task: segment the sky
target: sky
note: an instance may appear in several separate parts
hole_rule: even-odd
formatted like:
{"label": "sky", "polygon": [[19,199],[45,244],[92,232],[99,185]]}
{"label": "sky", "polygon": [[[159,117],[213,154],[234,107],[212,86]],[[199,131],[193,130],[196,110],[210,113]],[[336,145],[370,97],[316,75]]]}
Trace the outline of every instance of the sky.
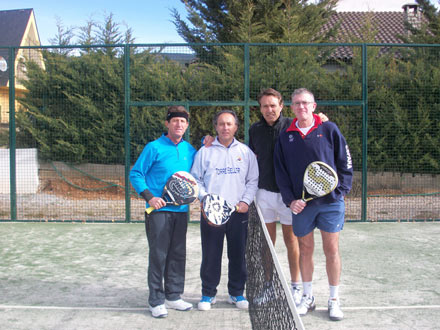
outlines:
{"label": "sky", "polygon": [[[180,43],[185,42],[178,34],[172,20],[171,9],[176,7],[182,18],[186,18],[186,10],[180,0],[144,0],[140,1],[126,0],[77,0],[73,1],[59,0],[0,0],[0,10],[33,8],[35,14],[41,45],[50,45],[49,39],[55,38],[57,31],[57,17],[66,28],[84,26],[91,19],[100,22],[104,22],[104,17],[112,13],[114,21],[121,24],[120,29],[122,33],[128,27],[132,28],[135,43]],[[339,11],[401,11],[404,4],[416,2],[412,0],[340,0],[337,9]],[[436,0],[432,2],[439,3]]]}

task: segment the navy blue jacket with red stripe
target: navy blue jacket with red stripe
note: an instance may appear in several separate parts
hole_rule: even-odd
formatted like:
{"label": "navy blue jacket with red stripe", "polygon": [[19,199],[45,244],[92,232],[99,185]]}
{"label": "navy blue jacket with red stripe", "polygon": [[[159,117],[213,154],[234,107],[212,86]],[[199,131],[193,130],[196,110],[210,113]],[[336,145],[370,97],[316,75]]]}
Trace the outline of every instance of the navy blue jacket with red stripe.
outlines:
{"label": "navy blue jacket with red stripe", "polygon": [[313,200],[307,203],[316,205],[334,202],[342,198],[350,191],[352,184],[353,171],[351,158],[348,146],[344,137],[335,123],[328,121],[323,123],[318,115],[314,115],[315,124],[305,136],[296,126],[297,119],[294,119],[289,128],[280,134],[275,147],[274,156],[274,161],[276,181],[281,193],[284,202],[288,207],[293,200],[302,199],[303,177],[306,168],[312,161],[322,161],[328,164],[337,172],[339,180],[337,188],[329,195]]}

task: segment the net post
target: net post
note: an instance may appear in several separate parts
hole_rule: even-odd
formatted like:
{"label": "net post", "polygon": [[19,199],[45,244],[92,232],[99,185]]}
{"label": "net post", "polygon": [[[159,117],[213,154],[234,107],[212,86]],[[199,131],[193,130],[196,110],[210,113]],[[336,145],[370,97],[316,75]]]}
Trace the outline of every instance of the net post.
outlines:
{"label": "net post", "polygon": [[264,221],[264,217],[263,217],[260,209],[257,204],[254,198],[254,203],[260,220],[261,226],[268,244],[271,253],[274,260],[274,264],[278,272],[280,279],[282,285],[285,291],[288,304],[291,311],[295,319],[296,329],[301,330],[305,330],[301,319],[297,311],[296,306],[293,299],[290,287],[287,282],[277,256],[276,252],[269,234]]}

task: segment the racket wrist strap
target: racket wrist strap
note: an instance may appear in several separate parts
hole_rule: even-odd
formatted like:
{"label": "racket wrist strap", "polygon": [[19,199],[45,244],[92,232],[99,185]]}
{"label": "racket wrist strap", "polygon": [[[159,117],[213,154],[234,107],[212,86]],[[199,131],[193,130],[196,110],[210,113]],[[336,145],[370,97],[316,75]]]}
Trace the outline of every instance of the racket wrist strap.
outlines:
{"label": "racket wrist strap", "polygon": [[153,198],[155,196],[147,189],[146,189],[140,193],[140,194],[147,202]]}

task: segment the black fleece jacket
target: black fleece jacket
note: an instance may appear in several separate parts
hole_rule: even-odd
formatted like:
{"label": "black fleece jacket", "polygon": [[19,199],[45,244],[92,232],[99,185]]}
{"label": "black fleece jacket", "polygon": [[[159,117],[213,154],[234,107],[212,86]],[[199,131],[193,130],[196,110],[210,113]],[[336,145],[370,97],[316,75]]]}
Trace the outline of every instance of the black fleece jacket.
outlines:
{"label": "black fleece jacket", "polygon": [[280,192],[280,191],[276,183],[273,157],[274,153],[274,148],[280,132],[284,131],[292,124],[292,118],[284,117],[280,112],[280,116],[273,126],[268,125],[266,121],[262,116],[260,120],[252,125],[249,130],[249,146],[254,153],[256,154],[259,168],[259,177],[258,188],[267,190],[273,192]]}

